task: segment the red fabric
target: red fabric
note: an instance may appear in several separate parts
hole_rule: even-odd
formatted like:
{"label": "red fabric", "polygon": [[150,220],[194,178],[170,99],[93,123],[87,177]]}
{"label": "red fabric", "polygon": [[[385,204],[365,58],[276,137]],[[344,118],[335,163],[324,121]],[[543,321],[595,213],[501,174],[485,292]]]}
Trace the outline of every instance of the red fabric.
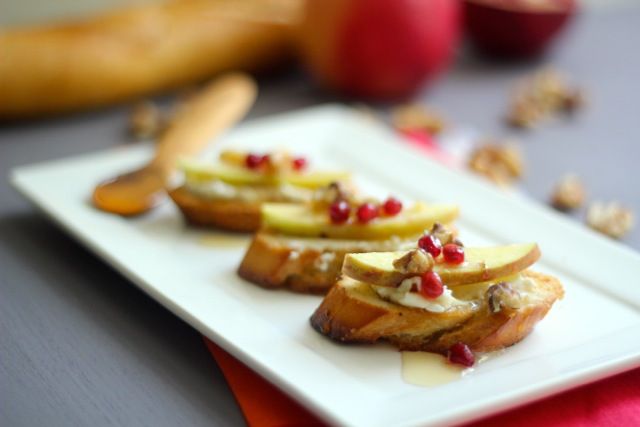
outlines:
{"label": "red fabric", "polygon": [[295,427],[299,426],[322,427],[326,425],[307,410],[282,392],[211,341],[205,338],[205,343],[222,371],[243,413],[248,425],[252,427]]}
{"label": "red fabric", "polygon": [[422,151],[427,155],[443,164],[454,168],[458,166],[458,163],[456,159],[448,153],[440,149],[435,139],[427,132],[420,130],[404,130],[400,133],[405,137],[405,141],[410,145]]}
{"label": "red fabric", "polygon": [[[581,427],[602,426],[607,427],[640,426],[640,368],[594,383],[467,425],[467,427]],[[221,369],[244,414],[247,424],[251,427],[322,427],[326,425],[316,417],[292,399],[213,343],[205,338],[205,343]]]}

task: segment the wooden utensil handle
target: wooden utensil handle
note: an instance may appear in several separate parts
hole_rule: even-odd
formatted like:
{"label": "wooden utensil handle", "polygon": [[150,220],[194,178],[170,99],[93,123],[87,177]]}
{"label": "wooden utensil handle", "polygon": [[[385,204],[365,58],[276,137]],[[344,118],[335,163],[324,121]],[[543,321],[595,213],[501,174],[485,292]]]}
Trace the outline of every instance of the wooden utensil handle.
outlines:
{"label": "wooden utensil handle", "polygon": [[179,158],[192,156],[200,152],[210,140],[242,118],[250,108],[257,96],[257,85],[251,77],[242,73],[230,73],[216,79],[208,85],[197,95],[188,102],[178,113],[160,141],[151,166],[160,170],[166,177],[173,171]]}

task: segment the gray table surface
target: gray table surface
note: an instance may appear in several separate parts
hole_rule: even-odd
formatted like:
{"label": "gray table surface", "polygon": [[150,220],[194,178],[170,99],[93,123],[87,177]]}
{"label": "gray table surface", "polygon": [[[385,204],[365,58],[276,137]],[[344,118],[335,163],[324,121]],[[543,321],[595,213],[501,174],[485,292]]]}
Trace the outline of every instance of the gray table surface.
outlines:
{"label": "gray table surface", "polygon": [[[6,178],[10,167],[98,150],[126,142],[123,130],[127,112],[123,107],[55,120],[0,126],[0,248],[0,426],[141,425],[168,426],[181,425],[243,426],[244,420],[220,372],[204,348],[200,335],[140,291],[92,254],[64,234],[11,189]],[[531,133],[518,133],[504,127],[500,122],[510,81],[539,64],[497,65],[471,59],[460,59],[453,70],[439,84],[421,94],[420,99],[440,108],[454,122],[484,130],[490,135],[520,137],[529,170],[522,187],[535,198],[545,201],[556,178],[570,170],[585,178],[592,199],[619,200],[640,213],[640,173],[636,164],[640,158],[640,116],[638,112],[640,59],[637,48],[640,34],[640,6],[622,9],[584,14],[545,60],[568,72],[590,90],[591,106],[571,122],[557,122]],[[250,117],[258,117],[329,101],[312,88],[296,73],[262,82],[262,93]],[[623,243],[640,250],[640,226]]]}

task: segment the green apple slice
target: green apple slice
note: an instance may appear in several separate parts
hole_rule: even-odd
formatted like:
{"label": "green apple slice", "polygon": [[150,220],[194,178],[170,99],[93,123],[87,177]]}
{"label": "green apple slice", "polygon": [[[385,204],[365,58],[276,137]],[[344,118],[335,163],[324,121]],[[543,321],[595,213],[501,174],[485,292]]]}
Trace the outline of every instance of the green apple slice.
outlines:
{"label": "green apple slice", "polygon": [[283,174],[267,174],[250,170],[242,166],[235,165],[228,163],[211,164],[193,160],[183,160],[181,163],[181,169],[185,172],[185,177],[188,182],[197,183],[219,180],[232,185],[271,185],[290,184],[295,186],[313,189],[325,186],[332,182],[341,181],[346,181],[350,179],[350,173],[341,171],[320,171],[298,172],[290,172]]}
{"label": "green apple slice", "polygon": [[449,223],[455,220],[459,211],[458,206],[450,204],[433,204],[417,203],[405,209],[398,215],[391,217],[383,217],[377,218],[365,225],[353,222],[338,225],[330,223],[328,211],[314,211],[309,206],[279,203],[269,203],[262,206],[262,217],[263,225],[270,230],[284,234],[303,237],[324,237],[340,239],[351,239],[374,240],[385,239],[394,236],[400,237],[418,235],[431,228],[435,222]]}
{"label": "green apple slice", "polygon": [[[522,271],[539,259],[540,253],[537,243],[525,243],[494,247],[473,247],[465,248],[465,262],[457,265],[438,262],[434,267],[434,271],[438,273],[445,284],[451,286],[482,282],[512,275]],[[396,286],[407,276],[393,268],[393,262],[407,253],[405,250],[400,252],[379,252],[355,254],[350,254],[346,256],[342,271],[345,275],[357,280],[380,286]]]}

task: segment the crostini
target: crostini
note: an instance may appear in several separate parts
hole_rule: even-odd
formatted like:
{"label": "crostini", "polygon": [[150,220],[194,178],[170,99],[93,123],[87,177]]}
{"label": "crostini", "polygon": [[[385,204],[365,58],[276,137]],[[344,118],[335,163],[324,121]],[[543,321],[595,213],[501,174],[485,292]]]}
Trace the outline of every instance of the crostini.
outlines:
{"label": "crostini", "polygon": [[490,248],[467,248],[455,243],[450,243],[434,250],[424,243],[409,251],[346,255],[342,270],[343,274],[311,317],[311,325],[320,333],[339,342],[373,343],[382,340],[390,342],[403,351],[427,351],[448,355],[451,361],[468,364],[473,352],[488,352],[511,346],[526,337],[564,293],[561,283],[553,277],[526,269],[540,257],[538,246],[532,243]]}
{"label": "crostini", "polygon": [[310,201],[316,188],[325,186],[332,182],[340,181],[349,182],[350,173],[339,171],[334,172],[310,170],[307,159],[303,157],[296,157],[284,151],[261,154],[232,151],[222,151],[217,163],[190,160],[181,162],[181,170],[184,174],[184,184],[169,191],[169,195],[181,211],[189,224],[201,226],[210,226],[230,231],[249,232],[257,231],[260,225],[262,203],[271,202],[301,203]]}
{"label": "crostini", "polygon": [[429,204],[418,202],[406,207],[399,199],[391,197],[383,201],[361,198],[346,190],[343,186],[335,183],[316,192],[312,202],[298,205],[277,203],[264,204],[262,208],[262,228],[254,237],[237,271],[241,277],[266,288],[287,288],[297,292],[323,294],[334,284],[341,271],[345,254],[379,251],[394,251],[413,247],[416,238],[426,232],[439,235],[439,239],[447,243],[455,238],[454,231],[440,224],[451,224],[458,217],[458,206],[451,204]]}

